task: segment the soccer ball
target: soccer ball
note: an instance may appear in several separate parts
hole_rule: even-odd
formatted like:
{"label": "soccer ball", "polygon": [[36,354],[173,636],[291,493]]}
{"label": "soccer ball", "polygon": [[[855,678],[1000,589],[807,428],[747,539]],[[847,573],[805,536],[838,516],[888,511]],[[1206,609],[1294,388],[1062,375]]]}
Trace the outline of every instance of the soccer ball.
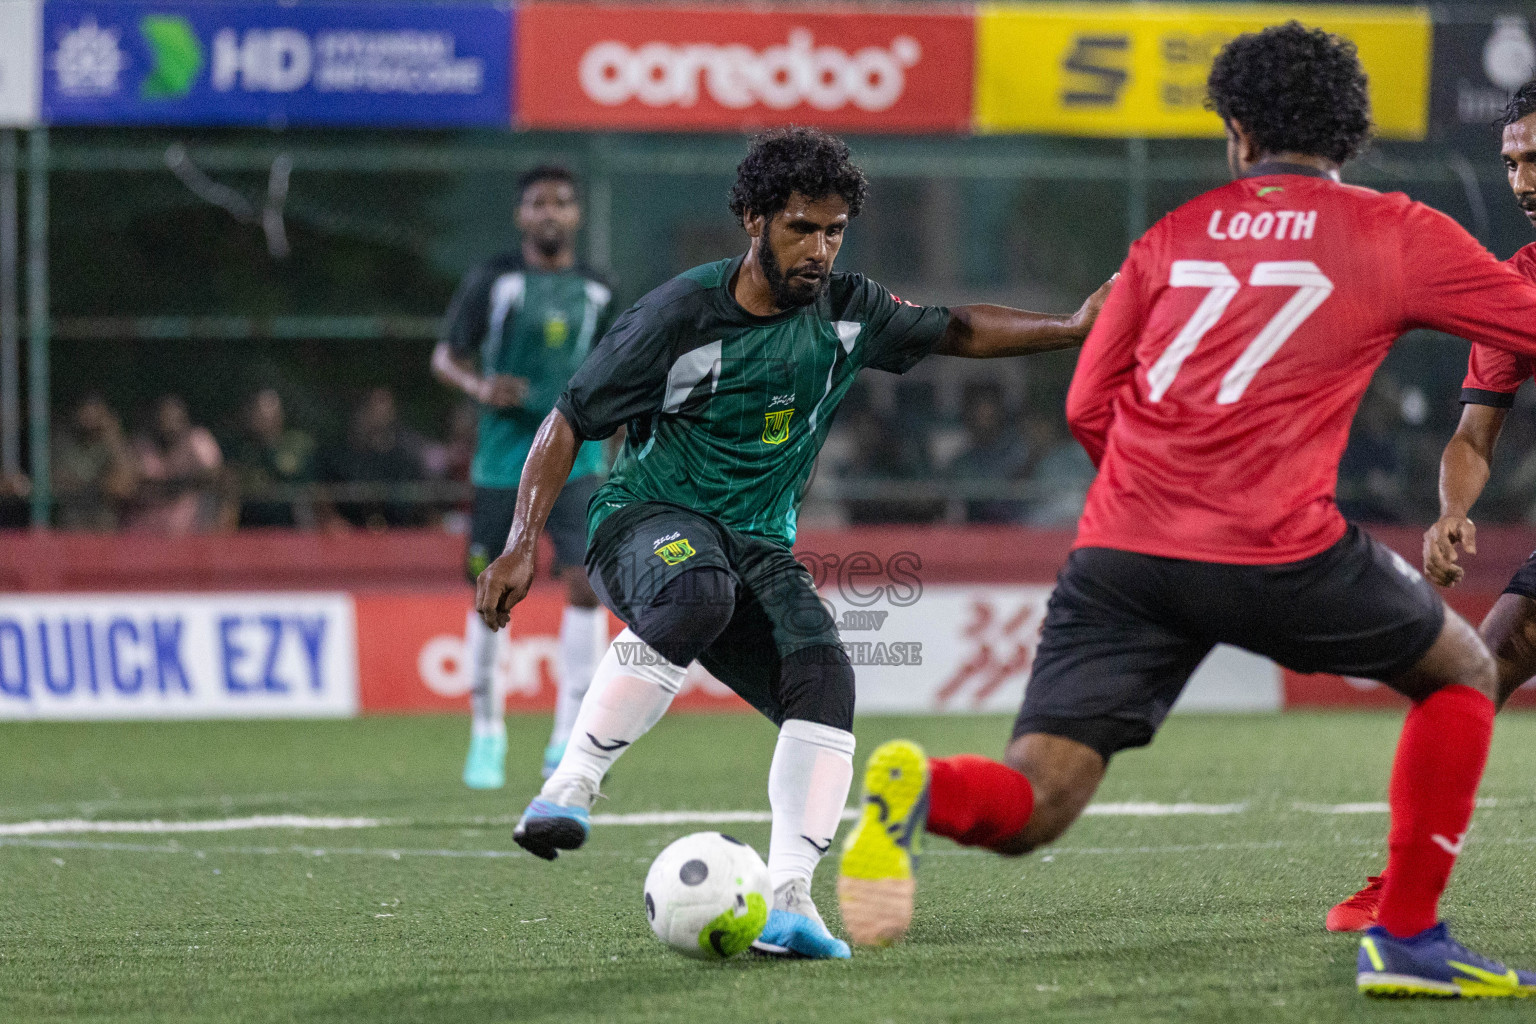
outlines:
{"label": "soccer ball", "polygon": [[717,832],[699,832],[676,840],[660,853],[650,868],[644,886],[644,902],[650,926],[660,940],[682,954],[698,959],[723,959],[745,951],[761,933],[767,921],[771,899],[771,885],[767,867],[755,850],[735,839]]}

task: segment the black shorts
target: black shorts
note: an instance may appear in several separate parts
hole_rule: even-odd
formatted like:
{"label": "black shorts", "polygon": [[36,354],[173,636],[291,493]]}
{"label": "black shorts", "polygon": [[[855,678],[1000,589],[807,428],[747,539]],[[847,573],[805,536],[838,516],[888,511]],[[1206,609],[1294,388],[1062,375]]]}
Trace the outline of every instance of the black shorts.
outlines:
{"label": "black shorts", "polygon": [[1511,578],[1503,593],[1516,595],[1536,600],[1536,553],[1532,553]]}
{"label": "black shorts", "polygon": [[709,566],[729,572],[737,586],[733,615],[723,631],[698,659],[712,674],[773,721],[781,721],[778,697],[781,658],[810,646],[841,644],[834,620],[816,592],[811,575],[783,545],[728,528],[708,515],[665,502],[639,502],[615,511],[596,529],[586,554],[589,579],[602,602],[633,630],[641,613],[669,581],[694,568]]}
{"label": "black shorts", "polygon": [[1051,596],[1034,665],[1013,734],[1045,733],[1077,740],[1109,759],[1116,751],[1149,743],[1197,666],[1217,643],[1227,643],[1263,655],[1292,670],[1389,680],[1411,668],[1435,642],[1443,625],[1446,607],[1429,583],[1406,561],[1351,524],[1341,541],[1314,557],[1283,565],[1233,565],[1174,559],[1104,548],[1081,548],[1071,554]]}
{"label": "black shorts", "polygon": [[[466,569],[470,582],[474,583],[486,566],[505,549],[515,512],[517,489],[475,487],[473,498],[470,539],[467,550]],[[553,570],[556,574],[567,568],[581,566],[585,559],[587,506],[600,481],[596,474],[589,474],[567,481],[551,510],[543,532],[551,538],[555,552]]]}

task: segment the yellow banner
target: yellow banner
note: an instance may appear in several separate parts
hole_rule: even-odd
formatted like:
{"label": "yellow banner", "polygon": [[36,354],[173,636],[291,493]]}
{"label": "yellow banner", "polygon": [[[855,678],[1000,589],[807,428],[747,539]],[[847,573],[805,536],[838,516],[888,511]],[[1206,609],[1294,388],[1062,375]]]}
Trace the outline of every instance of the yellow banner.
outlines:
{"label": "yellow banner", "polygon": [[1221,120],[1204,108],[1206,78],[1215,55],[1230,38],[1294,19],[1344,36],[1355,43],[1369,77],[1373,115],[1381,137],[1417,140],[1426,133],[1432,29],[1428,11],[1421,8],[1253,5],[1165,6],[1035,4],[981,7],[977,29],[976,126],[982,132],[1031,132],[1109,137],[1194,137],[1223,135]]}

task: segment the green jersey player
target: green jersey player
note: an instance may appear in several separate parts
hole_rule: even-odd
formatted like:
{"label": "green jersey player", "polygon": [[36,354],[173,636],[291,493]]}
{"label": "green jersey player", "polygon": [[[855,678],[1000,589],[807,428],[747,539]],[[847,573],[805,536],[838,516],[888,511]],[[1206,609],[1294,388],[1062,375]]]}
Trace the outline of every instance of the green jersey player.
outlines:
{"label": "green jersey player", "polygon": [[[610,287],[576,261],[576,237],[581,217],[573,175],[563,167],[541,166],[521,176],[516,220],[522,236],[520,250],[484,262],[467,275],[452,303],[431,363],[435,374],[479,403],[478,441],[472,468],[474,491],[467,569],[471,583],[507,542],[518,484],[535,432],[592,346],[613,321]],[[577,449],[564,486],[543,526],[555,549],[554,572],[566,582],[568,604],[562,617],[557,671],[558,695],[554,729],[544,755],[546,778],[559,762],[578,709],[607,638],[606,618],[582,568],[586,546],[585,509],[600,480],[603,462],[600,442],[589,441]],[[473,615],[467,625],[466,662],[472,677],[473,738],[464,770],[464,784],[476,789],[501,788],[505,777],[504,694],[495,688],[495,635]]]}
{"label": "green jersey player", "polygon": [[775,892],[769,922],[755,949],[784,956],[847,957],[847,944],[829,935],[809,895],[813,869],[832,841],[852,779],[854,673],[832,620],[791,550],[799,504],[836,409],[863,367],[902,373],[930,353],[977,357],[1017,355],[1081,344],[1107,289],[1101,289],[1073,316],[1050,316],[994,306],[938,307],[906,303],[866,278],[832,269],[846,230],[863,205],[868,186],[842,142],[813,129],[772,130],[753,141],[731,194],[731,208],[750,239],[745,255],[696,268],[652,292],[622,315],[583,365],[540,428],[524,469],[509,547],[479,578],[476,604],[489,627],[500,628],[532,582],[534,542],[584,441],[629,424],[624,450],[589,506],[588,576],[606,605],[627,625],[595,673],[563,760],[513,831],[519,845],[548,860],[583,843],[599,784],[613,761],[661,717],[695,658],[781,728],[767,783],[773,819],[768,864]]}

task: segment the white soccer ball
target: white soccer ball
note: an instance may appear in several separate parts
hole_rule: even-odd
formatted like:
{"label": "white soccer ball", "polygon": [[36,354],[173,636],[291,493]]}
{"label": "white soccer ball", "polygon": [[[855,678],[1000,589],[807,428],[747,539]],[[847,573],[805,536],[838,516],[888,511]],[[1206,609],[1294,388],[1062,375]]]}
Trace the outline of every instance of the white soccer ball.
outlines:
{"label": "white soccer ball", "polygon": [[717,832],[700,832],[678,839],[661,852],[651,866],[644,885],[644,902],[650,926],[659,939],[680,953],[698,959],[724,959],[743,952],[758,938],[767,922],[772,893],[768,869],[755,850],[733,838]]}

